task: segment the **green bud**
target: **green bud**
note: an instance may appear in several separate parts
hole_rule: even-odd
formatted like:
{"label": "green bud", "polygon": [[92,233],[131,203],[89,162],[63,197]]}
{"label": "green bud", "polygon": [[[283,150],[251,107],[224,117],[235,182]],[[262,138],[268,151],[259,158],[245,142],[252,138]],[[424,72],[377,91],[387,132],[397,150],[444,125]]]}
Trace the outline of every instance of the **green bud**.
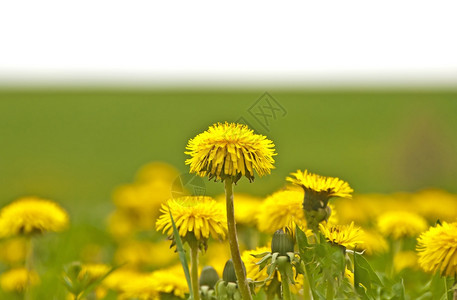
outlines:
{"label": "green bud", "polygon": [[[229,259],[226,263],[223,272],[223,281],[225,281],[227,283],[231,282],[236,283],[237,281],[237,279],[234,266],[232,259]],[[244,274],[246,274],[245,266],[243,262],[242,261],[242,266]]]}
{"label": "green bud", "polygon": [[292,237],[288,232],[286,233],[281,229],[275,232],[272,239],[271,248],[272,253],[274,253],[278,252],[280,257],[281,256],[287,256],[288,251],[289,252],[294,252],[294,241]]}
{"label": "green bud", "polygon": [[214,289],[215,285],[219,279],[217,272],[214,268],[210,266],[207,266],[202,269],[200,276],[199,283],[200,287],[204,286],[208,286],[210,289]]}

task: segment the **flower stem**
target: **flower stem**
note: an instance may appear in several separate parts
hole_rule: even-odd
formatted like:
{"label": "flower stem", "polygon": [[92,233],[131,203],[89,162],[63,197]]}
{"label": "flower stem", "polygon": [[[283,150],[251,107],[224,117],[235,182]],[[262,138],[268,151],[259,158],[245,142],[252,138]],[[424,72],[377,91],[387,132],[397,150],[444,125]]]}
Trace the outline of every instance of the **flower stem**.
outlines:
{"label": "flower stem", "polygon": [[243,267],[240,253],[236,231],[236,226],[234,210],[233,191],[233,185],[232,180],[227,178],[224,182],[225,182],[226,205],[227,215],[228,237],[230,247],[231,255],[233,262],[238,283],[238,287],[242,296],[243,300],[252,300],[252,298]]}
{"label": "flower stem", "polygon": [[193,300],[199,300],[200,298],[199,288],[198,273],[198,244],[196,241],[190,243],[191,265],[191,282],[192,286]]}
{"label": "flower stem", "polygon": [[33,269],[34,251],[33,238],[31,235],[27,237],[27,251],[25,263],[25,267],[27,271],[27,281],[25,290],[24,295],[24,299],[26,300],[31,299],[30,293],[31,281],[30,276]]}
{"label": "flower stem", "polygon": [[282,294],[284,300],[291,300],[292,298],[289,285],[289,280],[285,271],[283,267],[280,267],[279,270],[281,276],[281,280]]}
{"label": "flower stem", "polygon": [[309,280],[308,274],[306,266],[302,263],[303,268],[305,275],[304,273],[303,288],[304,293],[303,296],[304,300],[312,300],[313,298],[313,297],[310,285]]}

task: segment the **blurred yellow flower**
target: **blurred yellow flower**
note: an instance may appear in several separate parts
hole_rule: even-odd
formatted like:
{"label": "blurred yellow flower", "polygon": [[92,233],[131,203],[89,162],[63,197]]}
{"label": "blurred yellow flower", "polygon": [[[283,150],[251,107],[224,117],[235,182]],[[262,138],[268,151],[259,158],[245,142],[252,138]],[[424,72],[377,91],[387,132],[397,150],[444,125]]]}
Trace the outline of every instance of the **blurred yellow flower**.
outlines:
{"label": "blurred yellow flower", "polygon": [[130,240],[122,243],[118,248],[114,256],[116,263],[121,264],[126,263],[128,267],[137,268],[154,267],[158,268],[167,266],[176,260],[178,256],[174,252],[170,250],[169,242],[165,240],[163,241],[153,243],[148,241],[140,241]]}
{"label": "blurred yellow flower", "polygon": [[9,265],[15,265],[22,264],[25,260],[26,255],[27,251],[27,242],[25,238],[21,237],[11,238],[0,242],[0,261]]}
{"label": "blurred yellow flower", "polygon": [[167,163],[159,161],[155,161],[147,164],[141,167],[136,176],[136,182],[144,183],[151,182],[159,182],[159,181],[167,183],[171,186],[172,182],[176,179],[179,174],[175,167]]}
{"label": "blurred yellow flower", "polygon": [[353,222],[349,225],[336,225],[324,224],[322,223],[318,225],[322,233],[327,239],[327,240],[333,244],[337,244],[345,247],[346,248],[353,249],[362,245],[363,243],[363,231],[360,227],[354,226]]}
{"label": "blurred yellow flower", "polygon": [[396,253],[393,260],[394,270],[398,273],[404,269],[408,268],[411,269],[416,269],[417,267],[418,261],[418,257],[416,252],[412,251],[401,251],[397,253]]}
{"label": "blurred yellow flower", "polygon": [[311,173],[306,170],[305,171],[297,170],[297,172],[290,174],[294,177],[287,177],[286,180],[294,184],[302,187],[305,191],[305,193],[315,193],[324,195],[327,197],[334,197],[351,198],[353,190],[348,183],[335,177],[326,177]]}
{"label": "blurred yellow flower", "polygon": [[151,273],[140,273],[135,275],[131,278],[124,278],[125,282],[121,283],[120,299],[139,299],[143,300],[160,299],[160,294],[166,294],[173,295],[180,298],[185,298],[189,292],[185,276],[181,265],[177,265],[172,267],[155,271]]}
{"label": "blurred yellow flower", "polygon": [[41,233],[49,231],[55,232],[64,230],[68,226],[69,220],[68,213],[57,204],[53,202],[35,197],[26,197],[15,201],[12,203],[4,207],[0,212],[0,237],[6,237],[15,235]]}
{"label": "blurred yellow flower", "polygon": [[[128,285],[132,282],[139,281],[144,278],[145,274],[134,270],[123,268],[121,268],[114,271],[101,283],[103,287],[113,290],[120,294],[124,293],[124,285]],[[146,274],[149,275],[149,273]]]}
{"label": "blurred yellow flower", "polygon": [[222,277],[223,270],[226,263],[231,257],[229,246],[227,241],[223,242],[219,241],[213,241],[208,244],[208,249],[198,258],[202,261],[202,265],[206,265],[211,266],[215,269],[220,277]]}
{"label": "blurred yellow flower", "polygon": [[168,235],[172,235],[173,231],[170,215],[170,211],[178,229],[180,236],[185,237],[188,233],[192,233],[198,240],[203,239],[208,239],[210,235],[216,239],[218,238],[225,239],[227,231],[225,212],[221,203],[218,203],[210,197],[202,196],[188,196],[175,199],[170,199],[160,210],[162,214],[156,222],[156,227],[158,231],[167,232]]}
{"label": "blurred yellow flower", "polygon": [[254,178],[254,170],[261,176],[269,174],[273,168],[275,151],[273,142],[264,136],[256,134],[245,125],[225,122],[214,124],[206,131],[189,140],[186,153],[192,157],[185,161],[190,167],[190,172],[195,173],[202,177],[208,176],[211,179],[224,181],[226,178],[230,178],[233,182],[237,182],[242,176],[246,176],[251,182]]}
{"label": "blurred yellow flower", "polygon": [[0,284],[3,290],[7,292],[16,292],[20,293],[25,291],[25,290],[29,283],[32,286],[39,284],[40,280],[38,274],[34,271],[29,271],[25,268],[15,268],[5,272],[0,275]]}
{"label": "blurred yellow flower", "polygon": [[347,268],[345,268],[344,277],[348,279],[351,284],[354,285],[354,273],[350,270]]}
{"label": "blurred yellow flower", "polygon": [[381,233],[386,236],[390,236],[394,239],[400,239],[406,237],[412,237],[416,236],[427,228],[427,223],[425,219],[419,215],[411,212],[405,211],[390,211],[380,215],[378,218],[378,228]]}
{"label": "blurred yellow flower", "polygon": [[120,240],[129,239],[139,228],[137,220],[132,217],[129,213],[123,210],[117,209],[110,214],[107,220],[108,224],[108,231],[115,239]]}
{"label": "blurred yellow flower", "polygon": [[281,190],[269,196],[265,199],[260,208],[258,214],[258,227],[260,231],[268,233],[273,233],[278,230],[288,226],[294,232],[296,223],[301,228],[306,228],[306,223],[302,206],[303,196],[302,192],[294,190]]}
{"label": "blurred yellow flower", "polygon": [[84,276],[87,276],[91,282],[95,281],[106,275],[111,268],[111,267],[105,264],[83,264],[79,276],[80,279],[84,278]]}
{"label": "blurred yellow flower", "polygon": [[246,271],[246,277],[251,279],[255,281],[263,281],[268,278],[267,267],[259,271],[259,265],[255,264],[261,259],[253,257],[253,255],[261,254],[267,252],[271,252],[271,247],[258,247],[254,250],[248,250],[243,252],[241,257],[245,265]]}
{"label": "blurred yellow flower", "polygon": [[387,242],[383,236],[379,233],[373,230],[364,230],[362,236],[363,243],[361,246],[362,249],[364,249],[366,254],[370,255],[384,253],[388,251],[389,247],[388,243]]}
{"label": "blurred yellow flower", "polygon": [[432,222],[436,222],[437,220],[446,221],[453,221],[456,219],[457,203],[457,195],[451,194],[442,190],[432,189],[421,191],[413,195],[411,201],[414,205],[410,205],[417,213],[423,216]]}
{"label": "blurred yellow flower", "polygon": [[[235,210],[235,217],[237,224],[241,224],[249,226],[257,224],[257,216],[261,206],[262,202],[262,198],[260,197],[253,196],[249,194],[239,193],[234,193],[234,199],[236,199]],[[225,202],[225,195],[221,195],[215,199],[219,202]]]}
{"label": "blurred yellow flower", "polygon": [[419,259],[418,261],[420,265],[425,271],[434,273],[439,270],[442,276],[446,276],[453,277],[457,276],[457,223],[451,223],[443,222],[442,225],[438,225],[421,234],[418,239],[417,250]]}

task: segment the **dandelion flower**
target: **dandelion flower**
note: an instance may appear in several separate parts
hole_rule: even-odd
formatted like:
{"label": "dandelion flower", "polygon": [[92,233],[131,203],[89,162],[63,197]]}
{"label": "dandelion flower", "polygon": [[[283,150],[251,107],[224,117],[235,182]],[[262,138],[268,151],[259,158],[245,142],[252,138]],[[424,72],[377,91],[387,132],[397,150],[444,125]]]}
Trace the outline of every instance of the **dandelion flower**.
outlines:
{"label": "dandelion flower", "polygon": [[393,260],[394,270],[398,273],[404,269],[408,268],[410,269],[414,269],[417,267],[418,257],[416,252],[412,251],[401,251],[397,253],[396,253]]}
{"label": "dandelion flower", "polygon": [[245,125],[225,122],[214,124],[206,131],[189,140],[186,153],[192,157],[185,161],[190,167],[190,172],[195,173],[202,177],[208,176],[211,179],[223,181],[227,178],[236,183],[242,176],[246,176],[250,181],[254,180],[254,169],[259,176],[269,174],[273,168],[275,151],[273,142],[262,135],[254,134],[254,132]]}
{"label": "dandelion flower", "polygon": [[23,263],[25,259],[27,251],[27,240],[22,237],[16,237],[0,242],[0,261],[9,265],[17,265]]}
{"label": "dandelion flower", "polygon": [[9,292],[20,292],[18,293],[24,292],[29,283],[31,286],[37,285],[40,281],[37,273],[33,271],[30,271],[25,268],[16,268],[5,272],[0,276],[0,284],[3,290]]}
{"label": "dandelion flower", "polygon": [[34,197],[26,197],[18,200],[4,207],[0,212],[0,236],[4,237],[9,236],[25,234],[43,233],[49,231],[55,232],[64,230],[68,226],[69,218],[67,213],[60,206],[53,202]]}
{"label": "dandelion flower", "polygon": [[363,244],[363,231],[360,227],[354,226],[353,222],[349,225],[339,225],[319,224],[319,227],[322,233],[330,243],[340,245],[346,248],[353,249],[358,246]]}
{"label": "dandelion flower", "polygon": [[360,247],[365,250],[365,252],[369,255],[384,253],[388,251],[389,247],[389,246],[387,242],[383,236],[379,233],[375,231],[371,230],[364,230],[362,236],[363,243]]}
{"label": "dandelion flower", "polygon": [[306,170],[305,171],[297,170],[297,172],[290,174],[294,177],[287,177],[288,181],[303,188],[306,191],[304,192],[322,195],[328,198],[333,197],[352,198],[352,194],[353,190],[348,183],[335,177],[326,177],[311,173]]}
{"label": "dandelion flower", "polygon": [[319,223],[328,220],[331,214],[331,210],[328,206],[328,202],[331,197],[351,198],[353,190],[347,182],[334,177],[326,177],[311,173],[306,170],[305,171],[297,170],[297,172],[290,174],[294,177],[287,177],[286,180],[294,184],[303,188],[304,192],[302,207],[305,212],[305,216],[308,228],[312,229],[315,232],[317,232]]}
{"label": "dandelion flower", "polygon": [[259,265],[256,263],[260,260],[252,255],[256,255],[271,251],[271,247],[258,247],[254,250],[247,250],[243,252],[242,257],[242,261],[244,262],[246,269],[246,276],[254,281],[265,281],[268,277],[267,268],[263,268],[260,272],[259,269]]}
{"label": "dandelion flower", "polygon": [[216,239],[218,238],[225,239],[227,230],[226,221],[223,206],[210,197],[204,196],[187,196],[175,199],[170,199],[167,203],[162,205],[161,211],[162,215],[158,219],[156,223],[157,231],[161,230],[171,236],[173,232],[170,214],[171,212],[180,236],[185,237],[191,232],[197,240],[204,240],[208,239],[210,235]]}
{"label": "dandelion flower", "polygon": [[277,230],[287,227],[294,231],[296,223],[301,228],[306,227],[305,216],[302,207],[303,194],[299,191],[293,190],[281,190],[267,197],[259,209],[258,222],[258,227],[261,232],[273,233]]}
{"label": "dandelion flower", "polygon": [[443,222],[442,225],[438,225],[421,234],[418,240],[417,250],[419,258],[418,260],[419,264],[425,271],[434,273],[439,270],[442,276],[446,276],[453,277],[457,276],[457,223],[449,223]]}
{"label": "dandelion flower", "polygon": [[180,298],[185,298],[189,291],[184,273],[180,264],[172,267],[155,271],[151,273],[140,273],[135,275],[131,278],[124,278],[125,282],[120,282],[121,288],[121,299],[140,299],[144,300],[161,299],[160,295],[163,294],[173,295]]}
{"label": "dandelion flower", "polygon": [[395,239],[400,239],[406,237],[413,237],[424,231],[427,227],[427,223],[425,219],[419,215],[411,212],[405,211],[391,211],[383,214],[378,217],[378,223],[377,223],[379,230],[382,234],[386,236],[390,236]]}
{"label": "dandelion flower", "polygon": [[115,260],[118,264],[122,264],[126,263],[130,267],[152,266],[157,267],[165,267],[175,261],[177,257],[173,251],[169,251],[169,244],[166,240],[154,243],[147,241],[140,241],[130,240],[121,244],[118,248],[114,256]]}

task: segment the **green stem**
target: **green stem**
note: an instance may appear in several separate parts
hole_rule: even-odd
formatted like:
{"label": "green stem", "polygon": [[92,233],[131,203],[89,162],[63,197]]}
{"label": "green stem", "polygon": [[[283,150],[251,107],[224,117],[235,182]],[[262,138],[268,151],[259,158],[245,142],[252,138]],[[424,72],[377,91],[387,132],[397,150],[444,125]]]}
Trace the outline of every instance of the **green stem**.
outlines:
{"label": "green stem", "polygon": [[33,240],[32,236],[28,236],[27,239],[27,253],[25,263],[25,267],[28,273],[27,276],[27,284],[24,293],[24,299],[27,300],[31,299],[30,290],[31,284],[30,273],[31,273],[33,269],[34,249]]}
{"label": "green stem", "polygon": [[199,300],[200,298],[199,288],[198,273],[198,244],[196,241],[188,244],[190,244],[191,262],[191,279],[193,298],[195,300]]}
{"label": "green stem", "polygon": [[453,292],[453,300],[457,300],[457,274],[454,279]]}
{"label": "green stem", "polygon": [[252,300],[252,298],[248,284],[246,278],[244,269],[242,263],[238,242],[236,231],[235,212],[234,214],[233,185],[232,180],[227,178],[224,182],[225,182],[226,205],[227,215],[228,237],[230,247],[231,255],[233,262],[237,279],[239,289],[243,300]]}
{"label": "green stem", "polygon": [[290,289],[289,285],[289,281],[286,273],[283,267],[280,267],[279,270],[281,276],[281,280],[282,294],[284,300],[291,300],[292,298]]}
{"label": "green stem", "polygon": [[334,292],[333,285],[329,282],[327,282],[327,290],[326,299],[329,300],[334,299]]}
{"label": "green stem", "polygon": [[303,265],[305,264],[302,264],[304,272],[303,289],[304,293],[303,296],[304,300],[312,300],[313,298],[311,288],[310,286],[308,274],[306,266]]}

